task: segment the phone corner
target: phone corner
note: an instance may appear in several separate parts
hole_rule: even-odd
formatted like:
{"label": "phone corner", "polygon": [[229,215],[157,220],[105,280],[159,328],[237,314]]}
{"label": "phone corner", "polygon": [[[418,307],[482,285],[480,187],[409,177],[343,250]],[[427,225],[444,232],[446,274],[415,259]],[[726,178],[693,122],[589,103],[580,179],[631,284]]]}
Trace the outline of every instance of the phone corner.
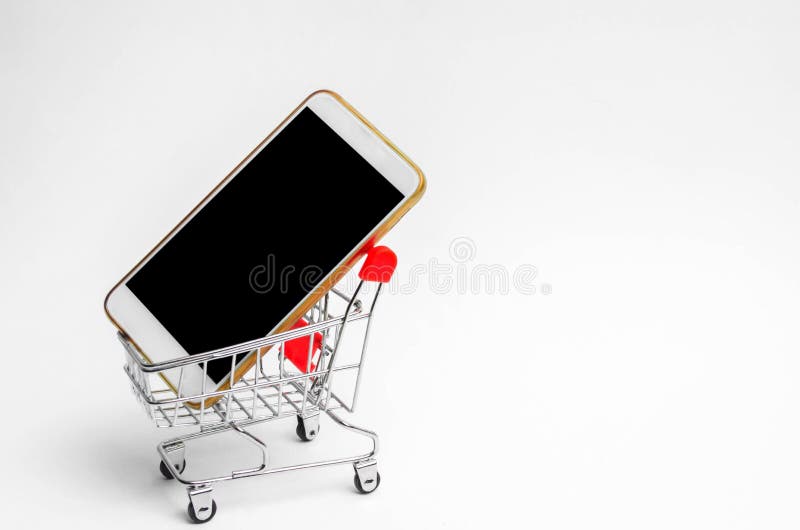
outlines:
{"label": "phone corner", "polygon": [[426,176],[422,171],[415,163],[411,162],[411,164],[418,177],[418,184],[417,188],[414,193],[417,202],[424,195],[427,190],[428,185]]}
{"label": "phone corner", "polygon": [[117,330],[121,333],[126,334],[125,332],[117,321],[112,314],[110,306],[112,297],[117,290],[120,284],[116,284],[112,289],[111,288],[104,298],[103,303],[103,311],[106,317]]}
{"label": "phone corner", "polygon": [[338,101],[339,102],[347,105],[344,99],[337,91],[330,89],[324,88],[315,90],[305,98],[304,103],[306,103],[315,98],[322,96],[326,96]]}

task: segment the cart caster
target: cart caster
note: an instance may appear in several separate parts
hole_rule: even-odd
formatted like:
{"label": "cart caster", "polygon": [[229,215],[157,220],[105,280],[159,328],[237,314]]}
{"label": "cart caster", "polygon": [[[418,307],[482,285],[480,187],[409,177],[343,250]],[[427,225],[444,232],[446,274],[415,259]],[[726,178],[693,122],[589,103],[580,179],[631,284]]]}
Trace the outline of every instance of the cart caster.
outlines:
{"label": "cart caster", "polygon": [[366,494],[374,492],[380,484],[381,479],[377,469],[377,464],[374,460],[372,461],[362,462],[354,464],[355,473],[354,478],[354,484],[357,490],[362,494]]}
{"label": "cart caster", "polygon": [[380,484],[381,479],[379,473],[376,473],[376,479],[366,479],[367,484],[366,487],[362,484],[357,473],[354,476],[354,484],[356,488],[360,493],[364,494],[368,494],[373,492],[377,489]]}
{"label": "cart caster", "polygon": [[319,420],[319,416],[318,414],[305,418],[299,415],[297,417],[296,435],[302,440],[308,442],[314,440],[319,432],[320,428]]}
{"label": "cart caster", "polygon": [[[168,467],[162,459],[159,465],[159,469],[161,473],[165,479],[170,480],[174,478],[174,475],[170,471]],[[185,470],[186,466],[186,462],[184,459],[179,466],[176,464],[175,469],[178,474],[181,474]]]}
{"label": "cart caster", "polygon": [[189,501],[187,512],[192,522],[197,524],[209,522],[215,516],[217,509],[216,503],[212,497],[212,491],[211,487],[205,486],[188,488]]}
{"label": "cart caster", "polygon": [[[212,500],[210,511],[210,513],[208,513],[209,508],[200,508],[201,513],[199,516],[192,501],[188,505],[187,511],[190,518],[193,523],[200,524],[205,523],[209,521],[215,516],[217,509],[216,502]],[[202,513],[204,509],[207,513]]]}

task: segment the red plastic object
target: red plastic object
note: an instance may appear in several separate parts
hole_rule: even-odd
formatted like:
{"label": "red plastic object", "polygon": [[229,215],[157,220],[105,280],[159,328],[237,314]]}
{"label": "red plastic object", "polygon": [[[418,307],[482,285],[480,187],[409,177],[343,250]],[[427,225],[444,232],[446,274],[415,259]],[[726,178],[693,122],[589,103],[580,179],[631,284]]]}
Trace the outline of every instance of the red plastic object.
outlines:
{"label": "red plastic object", "polygon": [[386,283],[390,281],[397,265],[397,256],[391,249],[385,246],[378,246],[372,248],[368,253],[366,259],[359,272],[359,276],[360,280]]}
{"label": "red plastic object", "polygon": [[[309,344],[310,336],[304,336],[284,342],[284,356],[301,372],[305,373],[308,366]],[[313,349],[311,353],[312,359],[310,366],[312,373],[315,369],[316,365],[313,361],[313,357],[322,349],[322,334],[318,332],[314,334]],[[301,328],[307,326],[309,323],[302,318],[292,326],[292,330]]]}

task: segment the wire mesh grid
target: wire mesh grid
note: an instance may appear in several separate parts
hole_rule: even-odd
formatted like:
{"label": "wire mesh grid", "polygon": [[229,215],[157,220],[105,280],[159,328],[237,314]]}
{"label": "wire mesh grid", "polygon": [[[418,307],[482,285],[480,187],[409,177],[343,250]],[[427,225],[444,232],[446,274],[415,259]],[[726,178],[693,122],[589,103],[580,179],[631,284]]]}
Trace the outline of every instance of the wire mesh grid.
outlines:
{"label": "wire mesh grid", "polygon": [[[373,294],[370,311],[364,311],[363,303],[358,298],[360,286],[352,296],[335,289],[324,296],[302,319],[302,324],[287,332],[198,355],[152,364],[126,337],[119,335],[126,352],[125,370],[130,380],[132,391],[153,423],[159,427],[208,426],[233,422],[242,425],[291,416],[308,415],[325,410],[345,409],[349,412],[353,411],[358,389],[359,375],[365,351],[369,318],[377,293]],[[248,355],[255,355],[255,363],[242,378],[236,380],[229,374],[229,388],[208,390],[204,387],[200,392],[187,392],[183,383],[189,371],[201,372],[205,381],[210,363],[230,358],[231,372]],[[348,334],[358,338],[347,343],[361,347],[351,362],[340,362],[341,339],[346,327]],[[333,381],[346,373],[352,374],[346,380],[356,382],[351,385],[340,385],[339,393],[333,391]],[[302,363],[287,353],[308,347]],[[365,322],[366,326],[358,326],[355,322]]]}

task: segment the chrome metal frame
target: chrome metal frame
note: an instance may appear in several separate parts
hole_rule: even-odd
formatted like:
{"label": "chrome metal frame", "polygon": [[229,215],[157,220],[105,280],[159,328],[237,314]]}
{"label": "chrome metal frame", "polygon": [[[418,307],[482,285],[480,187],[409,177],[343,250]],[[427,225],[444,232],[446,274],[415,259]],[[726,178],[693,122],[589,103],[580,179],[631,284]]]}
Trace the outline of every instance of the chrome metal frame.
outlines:
{"label": "chrome metal frame", "polygon": [[[212,497],[214,484],[224,481],[302,469],[351,463],[354,469],[356,487],[363,493],[373,492],[379,483],[376,458],[379,446],[376,432],[352,424],[341,418],[337,411],[354,412],[357,403],[371,322],[382,284],[377,285],[367,312],[359,297],[365,282],[361,280],[351,297],[336,288],[326,294],[305,316],[306,326],[270,336],[203,353],[155,363],[150,362],[126,336],[117,334],[125,350],[125,369],[133,391],[151,420],[160,428],[195,427],[196,431],[164,441],[156,447],[162,462],[162,473],[186,486],[190,502],[189,512],[194,522],[208,522],[217,511]],[[270,467],[268,445],[247,429],[252,426],[281,418],[297,417],[297,434],[306,441],[314,440],[319,432],[319,418],[322,413],[347,430],[372,440],[372,449],[366,453],[279,467]],[[189,479],[185,474],[187,445],[199,439],[233,431],[260,449],[260,459],[256,465],[217,476]],[[230,358],[231,366],[229,390],[203,390],[198,394],[184,395],[183,384],[185,370],[202,370],[205,382],[209,362]],[[344,334],[354,323],[366,320],[357,361],[337,366]],[[308,336],[309,349],[306,369],[292,369],[284,353],[286,342]],[[355,382],[346,393],[333,393],[334,377],[343,372],[355,372]],[[239,382],[233,379],[234,368],[246,355],[258,355],[254,367]],[[277,361],[273,370],[264,359],[277,349]],[[161,376],[168,372],[178,383],[175,389]],[[335,316],[333,307],[338,304],[346,306],[341,315]],[[315,338],[321,341],[321,348],[314,350]],[[209,398],[218,398],[212,405],[205,405]]]}

